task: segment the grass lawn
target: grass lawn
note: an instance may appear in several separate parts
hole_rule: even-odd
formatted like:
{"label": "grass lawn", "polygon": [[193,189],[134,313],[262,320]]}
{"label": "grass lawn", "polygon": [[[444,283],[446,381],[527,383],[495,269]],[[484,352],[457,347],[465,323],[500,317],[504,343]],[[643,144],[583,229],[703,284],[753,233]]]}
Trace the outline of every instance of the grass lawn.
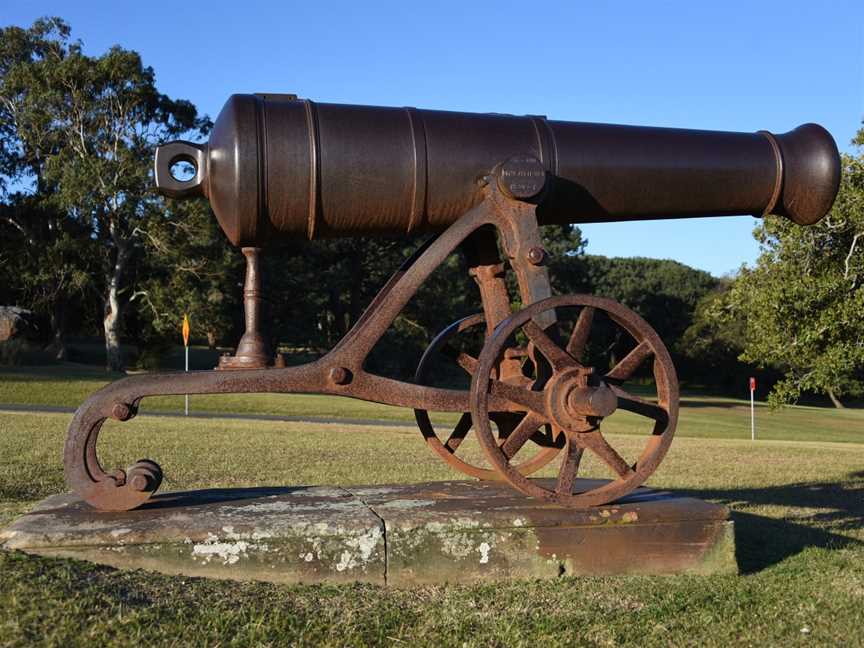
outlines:
{"label": "grass lawn", "polygon": [[[162,576],[141,571],[121,572],[80,562],[0,552],[0,645],[127,645],[134,641],[154,645],[278,645],[320,643],[331,645],[633,645],[637,646],[818,645],[864,645],[864,444],[853,443],[852,433],[861,429],[861,413],[796,408],[785,411],[775,430],[797,440],[751,442],[734,437],[747,419],[735,404],[710,402],[691,406],[670,452],[648,485],[682,490],[733,508],[741,576],[685,577],[562,578],[556,581],[389,590],[374,586],[285,586]],[[100,449],[106,466],[125,465],[145,455],[158,461],[167,473],[163,490],[222,486],[405,482],[453,478],[451,470],[428,451],[414,428],[251,421],[140,417],[124,424],[108,422]],[[0,525],[45,496],[63,489],[60,455],[69,414],[0,413]],[[639,437],[624,433],[610,438],[626,455],[638,452]],[[600,465],[588,462],[585,474],[603,474]]]}
{"label": "grass lawn", "polygon": [[[298,394],[222,394],[190,396],[191,413],[243,413],[341,419],[357,419],[414,422],[412,410],[339,397]],[[0,368],[0,410],[3,404],[61,406],[76,408],[95,391],[117,376],[107,376],[103,370],[85,365],[67,364],[61,367]],[[815,440],[838,442],[864,443],[864,409],[837,410],[823,407],[791,407],[772,412],[764,403],[757,403],[757,436],[765,440]],[[682,398],[680,420],[677,434],[681,436],[750,439],[750,405],[744,400],[685,393]],[[610,431],[625,434],[644,431],[644,420],[625,412],[619,412],[606,423]],[[183,412],[183,396],[147,398],[142,403],[140,412]],[[455,422],[458,417],[453,414],[432,415],[433,422],[443,424]]]}

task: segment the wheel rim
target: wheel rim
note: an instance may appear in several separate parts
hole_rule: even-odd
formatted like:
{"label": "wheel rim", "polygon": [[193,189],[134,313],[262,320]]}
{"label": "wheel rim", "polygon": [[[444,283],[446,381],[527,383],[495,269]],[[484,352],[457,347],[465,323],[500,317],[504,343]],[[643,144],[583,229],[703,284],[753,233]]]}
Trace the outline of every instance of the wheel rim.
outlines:
{"label": "wheel rim", "polygon": [[[464,413],[446,440],[442,441],[435,429],[426,410],[414,409],[415,418],[428,447],[453,468],[465,474],[483,480],[502,480],[503,476],[499,470],[475,465],[458,456],[456,452],[473,427],[471,412]],[[430,344],[422,356],[415,374],[415,384],[425,384],[432,359],[438,354],[452,337],[470,328],[486,324],[482,314],[476,314],[464,318],[455,322],[440,332]],[[553,460],[559,453],[561,447],[543,447],[536,455],[513,466],[522,475],[530,475],[541,469]],[[477,360],[469,355],[466,359],[457,358],[457,362],[472,378]],[[521,421],[506,422],[503,416],[498,416],[498,428],[509,425],[512,431]],[[547,436],[551,439],[551,431],[547,431]],[[494,422],[497,415],[491,414]]]}
{"label": "wheel rim", "polygon": [[[482,349],[471,385],[471,412],[475,431],[489,461],[510,484],[526,494],[565,506],[576,508],[599,505],[618,499],[638,488],[656,469],[669,449],[677,422],[678,406],[678,382],[668,351],[654,330],[636,313],[612,300],[586,295],[572,295],[545,299],[532,305],[502,321]],[[569,385],[570,376],[586,367],[578,360],[589,340],[594,313],[602,310],[613,323],[628,333],[637,342],[633,350],[600,378],[598,390],[607,389],[616,396],[617,407],[654,420],[654,427],[637,461],[631,467],[603,436],[600,427],[604,417],[562,417],[556,388],[562,384]],[[526,435],[526,428],[550,420],[569,429],[563,429],[567,439],[566,453],[560,467],[554,489],[548,488],[514,470],[511,460]],[[553,377],[541,391],[514,389],[494,379],[492,369],[511,336],[521,330],[553,367]],[[517,427],[503,445],[495,441],[488,418],[488,397],[492,392],[524,407],[526,425]],[[566,346],[557,343],[532,320],[545,310],[582,307]],[[589,450],[612,470],[614,478],[607,484],[578,493],[572,493],[584,451]],[[658,398],[656,403],[634,396],[621,387],[647,359],[653,356],[652,370],[657,387]]]}

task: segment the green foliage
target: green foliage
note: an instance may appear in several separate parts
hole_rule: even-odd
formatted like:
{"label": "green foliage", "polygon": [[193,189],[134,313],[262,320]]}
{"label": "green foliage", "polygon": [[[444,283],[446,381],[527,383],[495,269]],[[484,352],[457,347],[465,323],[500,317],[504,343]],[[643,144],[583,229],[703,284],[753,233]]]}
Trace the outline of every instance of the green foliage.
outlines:
{"label": "green foliage", "polygon": [[545,225],[540,228],[543,245],[548,254],[550,273],[554,278],[557,272],[565,272],[568,261],[584,254],[587,242],[582,236],[581,230],[573,225]]}
{"label": "green foliage", "polygon": [[675,261],[636,257],[622,259],[588,256],[585,260],[589,285],[595,294],[612,298],[631,308],[644,317],[661,335],[669,343],[679,338],[686,328],[699,299],[716,285],[716,281],[709,273],[694,269]]}
{"label": "green foliage", "polygon": [[589,293],[619,301],[641,315],[658,333],[663,340],[670,346],[680,338],[691,322],[693,314],[700,299],[716,287],[718,281],[705,271],[697,270],[675,261],[637,257],[625,258],[613,258],[595,255],[574,255],[564,258],[551,268],[555,289],[560,293]]}
{"label": "green foliage", "polygon": [[0,342],[0,366],[14,366],[22,364],[21,360],[28,345],[23,339],[9,339]]}
{"label": "green foliage", "polygon": [[54,209],[46,206],[39,196],[17,193],[9,197],[6,205],[0,205],[0,235],[5,243],[0,248],[0,303],[13,304],[26,304],[28,308],[47,316],[55,333],[55,351],[63,355],[62,333],[69,319],[86,320],[79,303],[87,298],[92,286],[92,274],[97,271],[94,242],[76,221],[64,218]]}
{"label": "green foliage", "polygon": [[[0,139],[0,169],[4,191],[13,184],[24,187],[30,209],[25,215],[4,209],[4,220],[31,245],[40,245],[39,267],[56,264],[50,249],[68,234],[78,245],[74,268],[101,299],[108,363],[113,369],[120,366],[119,335],[129,271],[138,258],[137,226],[153,211],[161,208],[162,201],[151,192],[150,176],[153,148],[161,140],[206,131],[210,121],[198,117],[194,106],[187,101],[170,99],[156,90],[154,70],[144,66],[138,54],[115,46],[99,57],[84,55],[80,43],[71,41],[70,27],[59,18],[41,19],[30,28],[8,27],[0,30]],[[30,216],[37,208],[52,216],[45,236],[38,240],[31,231],[39,223]],[[69,292],[55,293],[54,302],[69,301]]]}
{"label": "green foliage", "polygon": [[134,292],[129,302],[136,307],[134,315],[138,338],[145,356],[155,356],[150,365],[171,344],[179,343],[184,312],[190,316],[192,339],[205,339],[212,346],[219,342],[233,343],[234,316],[242,309],[243,256],[225,238],[204,200],[179,201],[167,200],[163,210],[150,213],[137,229],[144,253],[138,266]]}
{"label": "green foliage", "polygon": [[685,376],[690,383],[708,386],[729,394],[746,394],[749,376],[757,376],[757,396],[768,392],[773,384],[781,377],[773,366],[758,367],[753,363],[741,361],[740,357],[743,352],[746,332],[746,319],[743,313],[732,306],[730,290],[733,284],[733,279],[720,279],[717,287],[700,299],[693,313],[691,324],[674,344],[679,374]]}
{"label": "green foliage", "polygon": [[684,353],[701,358],[714,358],[735,357],[741,353],[743,336],[746,324],[731,307],[729,301],[731,280],[721,280],[716,288],[702,297],[696,305],[691,324],[685,332],[680,341],[679,346]]}
{"label": "green foliage", "polygon": [[[265,288],[271,296],[270,309],[275,340],[285,346],[302,350],[310,347],[320,354],[333,347],[359,319],[365,309],[390,277],[426,237],[405,239],[357,238],[294,242],[276,253],[270,250],[264,253]],[[440,330],[456,319],[479,310],[477,292],[460,257],[456,254],[439,267],[398,316],[369,359],[369,369],[406,378],[412,375],[423,349]]]}
{"label": "green foliage", "polygon": [[[746,320],[742,359],[761,365],[776,365],[786,376],[774,386],[770,401],[775,405],[794,402],[806,391],[827,394],[838,404],[841,396],[857,396],[864,391],[864,238],[864,153],[854,156],[844,155],[842,159],[843,176],[839,195],[832,211],[822,222],[810,227],[800,227],[784,219],[766,219],[754,232],[763,250],[754,268],[744,268],[732,287],[729,297],[731,307]],[[862,130],[857,141],[864,139]]]}

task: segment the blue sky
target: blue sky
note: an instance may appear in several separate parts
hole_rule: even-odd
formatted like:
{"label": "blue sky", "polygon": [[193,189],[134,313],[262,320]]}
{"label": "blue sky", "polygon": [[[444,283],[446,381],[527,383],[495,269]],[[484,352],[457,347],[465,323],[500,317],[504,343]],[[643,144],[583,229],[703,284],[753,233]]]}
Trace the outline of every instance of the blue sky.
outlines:
{"label": "blue sky", "polygon": [[[0,24],[28,25],[42,14],[64,16],[91,55],[117,44],[139,51],[156,73],[160,90],[174,97],[189,99],[214,118],[229,94],[236,92],[290,92],[321,101],[544,115],[557,119],[728,130],[784,132],[808,120],[823,124],[845,151],[864,114],[864,1],[715,2],[438,2],[236,2],[162,2],[2,0]],[[759,250],[751,235],[754,219],[746,217],[582,226],[592,254],[673,258],[720,276],[754,260]]]}

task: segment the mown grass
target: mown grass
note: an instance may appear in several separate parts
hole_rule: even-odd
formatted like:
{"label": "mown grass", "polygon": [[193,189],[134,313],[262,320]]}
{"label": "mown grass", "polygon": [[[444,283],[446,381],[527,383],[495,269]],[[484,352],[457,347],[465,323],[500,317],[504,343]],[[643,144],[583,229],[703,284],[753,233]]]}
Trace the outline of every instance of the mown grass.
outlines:
{"label": "mown grass", "polygon": [[[196,395],[189,398],[192,413],[228,413],[340,419],[355,419],[414,422],[412,410],[346,398],[301,394],[226,394],[222,395]],[[77,407],[100,387],[119,376],[108,376],[101,370],[89,366],[68,364],[60,367],[3,368],[0,372],[0,409],[3,404]],[[831,442],[864,443],[864,409],[837,410],[823,407],[798,406],[772,411],[763,403],[756,403],[757,437],[766,440],[819,440]],[[679,431],[680,436],[750,439],[750,401],[706,395],[685,393],[682,398]],[[625,412],[619,412],[606,423],[612,433],[639,434],[645,431],[645,420]],[[180,413],[183,409],[183,396],[146,398],[141,405],[141,413]],[[444,413],[431,416],[434,423],[445,425],[454,423],[458,415]]]}
{"label": "mown grass", "polygon": [[[801,410],[789,410],[787,422],[809,441],[745,441],[723,437],[738,424],[730,407],[717,407],[714,428],[707,419],[699,439],[679,435],[650,485],[677,489],[731,506],[736,524],[740,576],[674,577],[565,578],[555,581],[390,590],[374,586],[283,586],[170,577],[138,571],[121,572],[76,561],[44,559],[0,551],[0,645],[127,645],[137,641],[153,645],[368,645],[395,644],[447,646],[596,645],[676,646],[779,645],[864,645],[864,444],[823,442],[813,423],[797,421]],[[101,449],[107,466],[124,465],[145,455],[161,462],[166,473],[165,489],[252,485],[407,482],[453,478],[453,473],[425,448],[419,434],[411,428],[226,420],[140,417],[125,424],[109,424]],[[60,455],[69,414],[0,413],[0,524],[41,498],[63,488]],[[612,442],[628,455],[637,452],[642,439],[632,435],[611,436]],[[602,474],[600,465],[589,462],[586,474]],[[468,447],[469,455],[479,457],[476,447]]]}

